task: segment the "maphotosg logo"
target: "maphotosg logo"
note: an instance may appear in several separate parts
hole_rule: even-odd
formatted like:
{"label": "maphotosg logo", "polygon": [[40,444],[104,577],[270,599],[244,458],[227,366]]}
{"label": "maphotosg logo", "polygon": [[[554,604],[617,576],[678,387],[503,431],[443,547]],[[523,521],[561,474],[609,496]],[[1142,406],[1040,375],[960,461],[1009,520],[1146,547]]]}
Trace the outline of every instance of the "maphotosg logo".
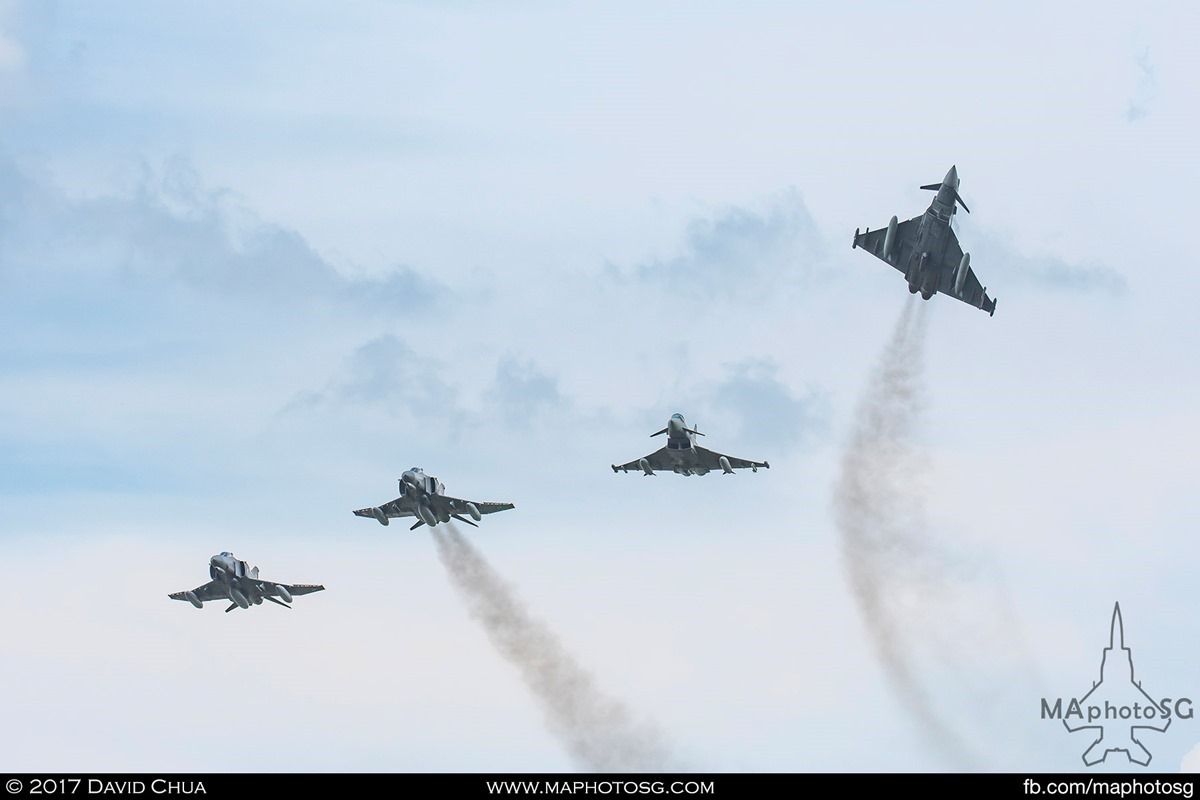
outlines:
{"label": "maphotosg logo", "polygon": [[1096,737],[1082,755],[1084,763],[1091,766],[1104,762],[1110,753],[1123,751],[1131,762],[1144,766],[1148,765],[1153,757],[1140,738],[1145,731],[1166,732],[1173,719],[1191,720],[1194,714],[1191,698],[1151,697],[1135,677],[1131,651],[1125,646],[1123,624],[1119,603],[1114,606],[1108,646],[1103,650],[1100,668],[1100,678],[1084,696],[1076,698],[1041,699],[1041,718],[1061,720],[1067,731],[1074,733],[1085,730],[1092,731]]}

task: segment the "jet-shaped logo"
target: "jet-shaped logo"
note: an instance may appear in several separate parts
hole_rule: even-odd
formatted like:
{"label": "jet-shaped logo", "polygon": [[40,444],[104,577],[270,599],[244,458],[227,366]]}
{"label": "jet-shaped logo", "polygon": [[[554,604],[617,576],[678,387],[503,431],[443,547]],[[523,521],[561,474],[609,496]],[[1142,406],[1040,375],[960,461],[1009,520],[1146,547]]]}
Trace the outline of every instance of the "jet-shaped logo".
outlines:
{"label": "jet-shaped logo", "polygon": [[[1149,765],[1152,757],[1139,738],[1141,731],[1165,732],[1170,725],[1172,711],[1169,698],[1158,703],[1146,693],[1135,676],[1131,652],[1124,642],[1123,619],[1117,602],[1112,617],[1109,645],[1103,650],[1099,681],[1094,682],[1091,690],[1081,698],[1072,701],[1062,721],[1067,730],[1073,733],[1084,730],[1092,730],[1097,737],[1082,755],[1085,765],[1092,766],[1105,761],[1110,752],[1125,752],[1131,762],[1144,766]],[[1088,722],[1073,728],[1069,720],[1073,715]],[[1103,720],[1103,724],[1092,724],[1098,720]]]}

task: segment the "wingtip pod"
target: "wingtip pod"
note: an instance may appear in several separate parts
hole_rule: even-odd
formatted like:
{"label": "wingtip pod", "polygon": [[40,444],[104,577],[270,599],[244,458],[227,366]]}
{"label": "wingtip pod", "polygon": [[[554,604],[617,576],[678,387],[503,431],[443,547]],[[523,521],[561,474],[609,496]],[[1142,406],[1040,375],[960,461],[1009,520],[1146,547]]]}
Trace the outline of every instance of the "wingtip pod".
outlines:
{"label": "wingtip pod", "polygon": [[989,313],[989,317],[994,316],[998,300],[993,298],[989,300],[987,296],[987,289],[985,286],[982,292],[982,299],[979,307]]}
{"label": "wingtip pod", "polygon": [[617,473],[619,470],[619,468],[615,465],[611,465],[611,467],[614,473]]}

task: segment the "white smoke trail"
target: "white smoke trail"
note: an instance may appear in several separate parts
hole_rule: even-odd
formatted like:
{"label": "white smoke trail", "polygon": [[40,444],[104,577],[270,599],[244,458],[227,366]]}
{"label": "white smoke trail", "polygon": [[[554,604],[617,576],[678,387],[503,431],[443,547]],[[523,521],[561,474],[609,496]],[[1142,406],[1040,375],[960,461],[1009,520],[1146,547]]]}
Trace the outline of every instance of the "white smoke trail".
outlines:
{"label": "white smoke trail", "polygon": [[504,581],[461,533],[451,525],[431,529],[440,559],[474,619],[478,620],[501,655],[515,666],[544,709],[550,729],[563,740],[571,756],[589,771],[649,772],[678,770],[660,734],[651,727],[636,720],[623,704],[602,694],[591,675],[567,652],[555,634],[543,622],[533,617],[518,599],[512,587]]}

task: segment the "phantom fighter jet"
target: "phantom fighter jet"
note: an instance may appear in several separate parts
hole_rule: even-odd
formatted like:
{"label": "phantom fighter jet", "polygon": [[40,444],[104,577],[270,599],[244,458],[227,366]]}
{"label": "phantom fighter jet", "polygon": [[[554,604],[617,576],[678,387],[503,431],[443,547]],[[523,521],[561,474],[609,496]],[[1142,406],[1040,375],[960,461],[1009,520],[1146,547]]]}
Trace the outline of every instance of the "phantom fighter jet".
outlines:
{"label": "phantom fighter jet", "polygon": [[168,594],[169,599],[186,600],[200,609],[205,601],[218,600],[232,600],[231,604],[224,610],[228,612],[239,607],[246,610],[251,604],[260,605],[265,600],[290,608],[293,597],[324,590],[323,585],[287,585],[259,579],[258,567],[250,568],[245,561],[237,560],[231,552],[223,552],[210,558],[209,570],[212,581],[192,590]]}
{"label": "phantom fighter jet", "polygon": [[422,525],[434,526],[441,522],[449,522],[452,518],[478,528],[474,521],[462,517],[463,512],[478,522],[482,515],[515,508],[512,503],[467,501],[444,495],[444,484],[418,467],[414,467],[404,472],[399,481],[400,497],[379,507],[372,507],[355,510],[354,515],[374,518],[383,525],[389,525],[389,518],[416,517],[418,521],[409,528],[414,530]]}
{"label": "phantom fighter jet", "polygon": [[861,233],[856,229],[852,248],[861,247],[891,265],[904,274],[910,293],[920,293],[925,300],[941,292],[994,315],[996,300],[988,297],[986,291],[971,269],[969,253],[963,253],[950,223],[958,205],[970,213],[958,193],[959,181],[956,167],[952,166],[941,183],[927,185],[919,188],[938,192],[928,210],[921,216],[900,223],[894,215],[886,228]]}
{"label": "phantom fighter jet", "polygon": [[671,471],[683,475],[703,475],[718,469],[729,475],[736,469],[749,468],[756,473],[759,467],[769,468],[769,463],[750,461],[720,454],[695,445],[695,438],[704,434],[688,426],[683,416],[677,413],[672,415],[666,427],[650,436],[667,435],[667,443],[665,447],[644,457],[620,466],[612,465],[613,472],[640,470],[647,476],[654,475],[656,471]]}

